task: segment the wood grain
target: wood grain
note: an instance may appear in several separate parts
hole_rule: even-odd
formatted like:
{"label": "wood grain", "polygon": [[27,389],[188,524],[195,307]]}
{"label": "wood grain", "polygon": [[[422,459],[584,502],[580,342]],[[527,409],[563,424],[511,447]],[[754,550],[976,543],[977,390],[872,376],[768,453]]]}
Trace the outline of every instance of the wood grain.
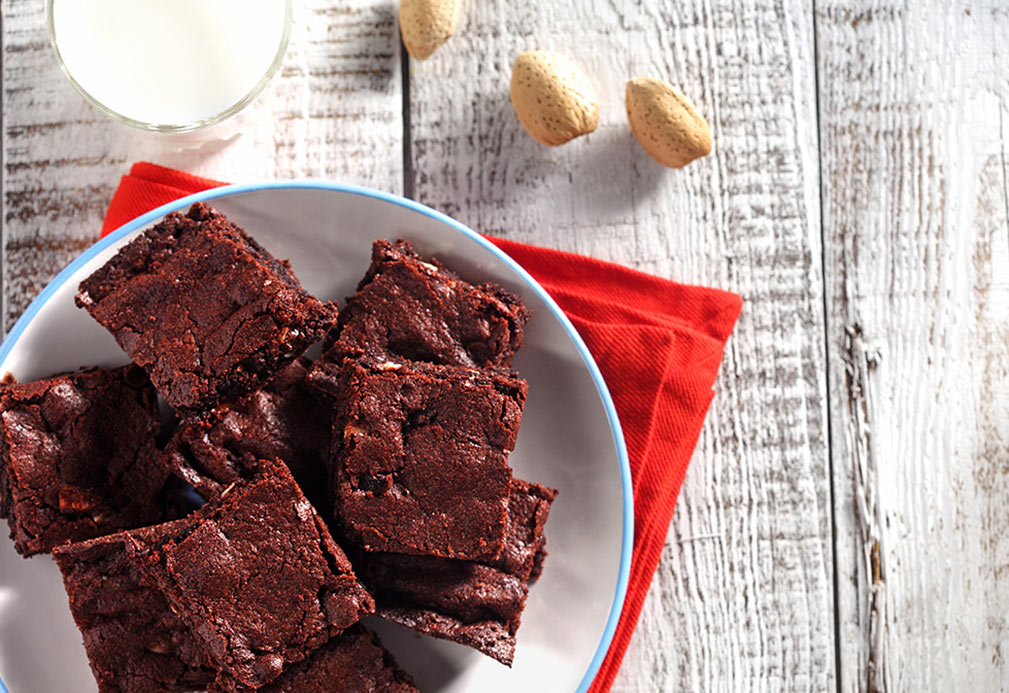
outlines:
{"label": "wood grain", "polygon": [[[1006,691],[1009,687],[1009,255],[1006,134],[1009,130],[1009,11],[1002,2],[918,3],[883,0],[789,0],[555,0],[549,3],[465,2],[458,33],[427,62],[410,61],[409,84],[403,82],[394,0],[297,1],[295,32],[280,78],[246,114],[205,138],[160,138],[122,128],[92,109],[62,77],[48,43],[41,1],[0,0],[3,15],[2,280],[0,315],[6,328],[59,268],[94,240],[118,177],[140,158],[227,180],[314,176],[407,192],[485,232],[602,257],[685,282],[719,286],[742,293],[748,304],[726,355],[716,398],[687,479],[658,574],[615,691]],[[509,71],[518,52],[536,47],[568,52],[595,80],[603,107],[598,131],[555,150],[538,145],[522,130],[508,102]],[[680,172],[659,167],[633,141],[622,110],[624,81],[636,75],[667,78],[691,96],[712,123],[715,150]]]}
{"label": "wood grain", "polygon": [[[410,61],[410,109],[414,196],[485,232],[594,255],[682,281],[726,287],[743,294],[748,304],[727,352],[715,402],[690,469],[657,578],[615,691],[824,691],[834,689],[832,557],[826,426],[825,366],[811,9],[791,2],[560,1],[517,5],[499,0],[466,3],[457,34],[427,62]],[[519,51],[543,48],[569,53],[595,79],[602,106],[598,131],[554,150],[540,146],[523,131],[508,102],[509,71]],[[637,75],[666,77],[692,97],[712,124],[715,152],[679,172],[655,164],[633,139],[623,112],[624,81]]]}
{"label": "wood grain", "polygon": [[1009,224],[1006,194],[1006,132],[1009,61],[1009,9],[1002,3],[844,2],[818,2],[817,33],[829,363],[838,568],[840,683],[841,691],[1003,691],[1009,689],[1009,513],[1009,350]]}
{"label": "wood grain", "polygon": [[227,181],[301,177],[318,177],[368,185],[396,192],[402,191],[402,98],[398,33],[392,1],[350,0],[337,4],[324,0],[296,1],[294,30],[280,76],[243,115],[199,136],[159,136],[123,128],[89,105],[62,76],[45,29],[44,3],[4,0],[3,121],[3,323],[6,329],[57,271],[97,238],[105,211],[121,175],[137,160],[147,160]]}

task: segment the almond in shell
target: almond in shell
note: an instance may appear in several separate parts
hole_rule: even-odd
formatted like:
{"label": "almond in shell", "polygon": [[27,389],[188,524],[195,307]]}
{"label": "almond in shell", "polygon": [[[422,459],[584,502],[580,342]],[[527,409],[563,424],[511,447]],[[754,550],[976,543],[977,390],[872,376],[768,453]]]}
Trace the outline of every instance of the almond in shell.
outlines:
{"label": "almond in shell", "polygon": [[712,147],[710,127],[693,102],[680,91],[667,82],[656,79],[640,77],[628,81],[626,87],[626,110],[633,134],[644,149],[662,165],[679,169],[694,160],[710,153]]}
{"label": "almond in shell", "polygon": [[404,45],[411,56],[418,60],[424,60],[431,56],[454,33],[458,21],[460,0],[401,0],[399,11],[399,22]]}
{"label": "almond in shell", "polygon": [[599,111],[598,98],[590,81],[583,71],[565,56],[554,51],[525,51],[518,56],[513,69],[510,87],[511,100],[519,120],[532,137],[542,144],[556,146],[567,142],[574,138],[594,131],[598,125]]}

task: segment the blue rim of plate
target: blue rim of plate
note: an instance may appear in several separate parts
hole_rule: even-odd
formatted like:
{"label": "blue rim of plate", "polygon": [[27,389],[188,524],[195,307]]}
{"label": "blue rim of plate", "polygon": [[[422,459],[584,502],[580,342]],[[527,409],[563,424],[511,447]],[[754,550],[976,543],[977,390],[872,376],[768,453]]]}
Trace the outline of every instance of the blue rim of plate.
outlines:
{"label": "blue rim of plate", "polygon": [[[48,300],[81,267],[118,240],[174,211],[187,207],[193,203],[239,194],[271,189],[310,189],[336,191],[375,199],[400,206],[441,222],[461,233],[503,262],[531,288],[557,318],[575,345],[591,375],[603,404],[617,451],[621,477],[623,505],[623,528],[620,563],[616,591],[602,636],[592,659],[576,691],[582,693],[588,690],[608,651],[622,610],[628,584],[633,541],[633,496],[629,460],[618,416],[611,395],[595,361],[575,327],[545,289],[517,262],[481,235],[454,219],[425,205],[397,195],[361,186],[314,180],[289,180],[221,186],[190,195],[161,206],[125,224],[92,245],[68,265],[42,290],[16,322],[0,346],[0,364],[4,363],[23,332]],[[0,678],[0,693],[9,692]]]}

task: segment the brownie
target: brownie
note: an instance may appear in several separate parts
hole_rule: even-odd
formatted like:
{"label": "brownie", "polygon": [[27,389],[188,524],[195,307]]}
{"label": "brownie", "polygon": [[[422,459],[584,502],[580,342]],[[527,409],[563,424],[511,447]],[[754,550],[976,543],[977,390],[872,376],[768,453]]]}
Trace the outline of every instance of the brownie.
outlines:
{"label": "brownie", "polygon": [[276,259],[237,226],[205,204],[197,203],[184,215],[178,212],[167,215],[161,222],[122,248],[111,260],[80,284],[76,302],[109,330],[133,361],[148,371],[154,385],[171,407],[186,415],[202,415],[214,407],[256,389],[268,381],[282,365],[296,357],[335,324],[336,308],[309,295],[295,278],[287,261]]}
{"label": "brownie", "polygon": [[220,406],[203,419],[190,419],[182,422],[167,446],[162,459],[175,474],[190,484],[206,499],[217,499],[230,484],[252,477],[256,470],[245,465],[248,460],[279,459],[285,463],[308,498],[320,510],[328,505],[326,459],[329,453],[332,418],[330,410],[319,402],[315,391],[305,383],[305,375],[312,362],[302,357],[285,367],[266,387],[245,396],[233,404]]}
{"label": "brownie", "polygon": [[359,625],[355,625],[332,639],[308,658],[286,670],[280,678],[259,690],[265,693],[360,693],[417,693],[417,689],[409,676],[399,666],[376,638]]}
{"label": "brownie", "polygon": [[472,285],[462,280],[435,260],[424,261],[413,249],[409,242],[377,240],[373,245],[372,262],[355,295],[349,299],[340,314],[337,331],[326,339],[333,342],[325,358],[336,363],[346,357],[372,356],[386,360],[395,358],[469,367],[508,367],[522,342],[523,326],[531,315],[517,296],[493,284]]}
{"label": "brownie", "polygon": [[497,556],[503,544],[511,471],[506,460],[516,441],[528,384],[510,372],[398,363],[364,359],[312,370],[309,381],[335,399],[331,477],[336,519],[351,540],[365,549],[469,559],[487,559]]}
{"label": "brownie", "polygon": [[142,528],[57,547],[53,553],[63,577],[74,619],[81,632],[92,670],[102,693],[120,693],[174,691],[188,691],[205,688],[213,679],[215,671],[203,647],[186,626],[173,612],[162,593],[144,582],[144,574],[136,555],[136,549],[149,546],[178,531],[185,525],[185,519],[170,523]]}
{"label": "brownie", "polygon": [[515,636],[528,592],[528,585],[517,577],[474,562],[397,554],[388,554],[368,568],[366,581],[376,591],[377,615],[421,633],[466,645],[510,666],[514,658]]}
{"label": "brownie", "polygon": [[533,581],[539,577],[546,554],[546,538],[544,528],[553,502],[558,494],[557,490],[534,483],[513,478],[511,485],[504,546],[498,557],[486,563],[490,566],[527,581]]}
{"label": "brownie", "polygon": [[162,591],[171,607],[203,645],[218,672],[213,686],[221,690],[239,690],[243,687],[258,688],[277,678],[285,667],[299,661],[374,609],[374,602],[355,577],[351,565],[293,479],[287,467],[278,461],[259,461],[257,474],[249,481],[235,485],[217,501],[210,502],[185,521],[185,525],[144,552],[145,576]]}
{"label": "brownie", "polygon": [[530,583],[538,574],[545,552],[544,524],[557,491],[517,479],[512,482],[505,547],[498,558],[483,562],[466,561],[391,553],[362,553],[354,559],[364,584],[375,594],[378,615],[422,633],[470,646],[510,666],[514,657],[515,641]]}
{"label": "brownie", "polygon": [[46,552],[64,542],[88,539],[125,529],[173,518],[172,492],[176,489],[157,459],[156,437],[161,427],[155,392],[143,370],[132,365],[114,369],[95,368],[28,383],[0,384],[0,516],[7,517],[17,551],[26,556]]}

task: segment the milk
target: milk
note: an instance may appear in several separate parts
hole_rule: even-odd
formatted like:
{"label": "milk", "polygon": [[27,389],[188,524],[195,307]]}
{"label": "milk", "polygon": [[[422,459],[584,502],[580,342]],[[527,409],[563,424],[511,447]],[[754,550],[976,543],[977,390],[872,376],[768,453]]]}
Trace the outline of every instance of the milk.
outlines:
{"label": "milk", "polygon": [[52,22],[56,45],[67,71],[86,93],[108,109],[133,120],[153,125],[184,126],[206,120],[231,108],[250,94],[267,74],[280,49],[285,30],[286,0],[52,0]]}

